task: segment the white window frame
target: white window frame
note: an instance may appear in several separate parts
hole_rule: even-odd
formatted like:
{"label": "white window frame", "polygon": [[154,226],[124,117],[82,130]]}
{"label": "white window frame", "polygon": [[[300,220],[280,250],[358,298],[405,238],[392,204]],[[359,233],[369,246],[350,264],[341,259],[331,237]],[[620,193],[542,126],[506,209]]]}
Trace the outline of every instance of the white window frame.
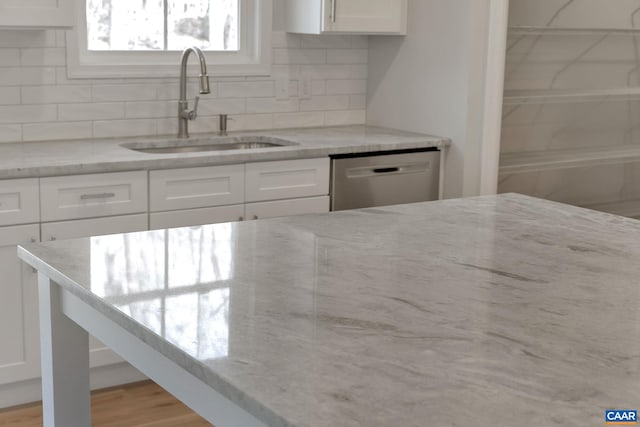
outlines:
{"label": "white window frame", "polygon": [[[67,74],[69,78],[141,78],[174,77],[179,66],[181,52],[171,51],[89,51],[87,47],[86,20],[86,1],[78,0],[75,7],[75,25],[73,30],[67,32]],[[271,65],[272,0],[240,0],[239,34],[240,50],[229,52],[205,52],[208,68],[208,74],[212,76],[270,75]]]}

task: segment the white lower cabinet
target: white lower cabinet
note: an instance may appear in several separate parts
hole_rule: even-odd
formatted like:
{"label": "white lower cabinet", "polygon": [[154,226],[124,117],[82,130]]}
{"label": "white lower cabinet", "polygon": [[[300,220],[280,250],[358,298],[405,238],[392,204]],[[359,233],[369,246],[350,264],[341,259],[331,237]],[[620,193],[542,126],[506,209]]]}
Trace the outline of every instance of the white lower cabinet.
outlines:
{"label": "white lower cabinet", "polygon": [[16,245],[39,241],[39,224],[33,224],[0,228],[0,270],[2,277],[0,284],[0,343],[0,385],[17,382],[39,377],[40,373],[40,357],[38,335],[38,321],[37,276],[33,270],[24,264],[17,258]]}
{"label": "white lower cabinet", "polygon": [[[151,171],[141,171],[5,180],[0,181],[0,303],[0,408],[29,402],[39,399],[40,356],[36,274],[17,259],[16,245],[38,241],[47,241],[157,229],[179,227],[308,213],[327,212],[329,208],[329,158],[321,158]],[[92,387],[105,387],[142,379],[141,375],[93,337],[91,343]]]}
{"label": "white lower cabinet", "polygon": [[[140,231],[147,230],[147,214],[137,214],[100,218],[75,220],[47,223],[41,224],[42,242],[65,239],[69,239],[92,236]],[[103,366],[124,361],[109,349],[97,339],[91,337],[90,342],[90,361],[91,367]]]}
{"label": "white lower cabinet", "polygon": [[260,219],[277,217],[290,215],[294,215],[329,212],[330,201],[328,196],[322,196],[318,197],[312,197],[296,199],[282,200],[263,202],[251,203],[245,204],[245,215],[246,219]]}
{"label": "white lower cabinet", "polygon": [[206,224],[239,221],[244,220],[244,204],[238,204],[240,205],[220,206],[194,209],[190,209],[161,212],[154,212],[149,215],[149,229],[153,230],[160,229],[202,225]]}

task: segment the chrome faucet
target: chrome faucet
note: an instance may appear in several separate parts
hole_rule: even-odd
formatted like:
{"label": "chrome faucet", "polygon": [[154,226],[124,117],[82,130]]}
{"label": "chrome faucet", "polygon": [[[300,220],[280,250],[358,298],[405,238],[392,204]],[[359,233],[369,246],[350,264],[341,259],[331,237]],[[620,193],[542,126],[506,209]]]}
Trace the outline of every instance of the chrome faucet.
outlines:
{"label": "chrome faucet", "polygon": [[180,96],[178,104],[178,138],[189,138],[188,127],[188,120],[196,120],[199,97],[195,98],[194,106],[193,110],[189,110],[186,96],[187,64],[190,53],[195,53],[198,58],[200,65],[200,94],[210,94],[209,79],[207,74],[205,57],[202,51],[196,47],[189,47],[183,51],[181,60],[180,81]]}

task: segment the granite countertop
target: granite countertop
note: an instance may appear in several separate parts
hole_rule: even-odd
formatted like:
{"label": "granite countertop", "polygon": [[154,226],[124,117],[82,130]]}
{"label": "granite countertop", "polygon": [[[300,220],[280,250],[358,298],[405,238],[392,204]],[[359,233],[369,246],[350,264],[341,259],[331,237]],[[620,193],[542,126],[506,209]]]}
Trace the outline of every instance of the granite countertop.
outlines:
{"label": "granite countertop", "polygon": [[225,140],[247,136],[259,136],[282,139],[295,144],[276,148],[220,151],[178,154],[155,154],[143,153],[123,148],[122,145],[139,144],[160,145],[178,141],[182,143],[210,143],[221,137],[214,135],[194,135],[187,140],[178,140],[173,136],[164,136],[137,138],[120,138],[62,141],[33,142],[0,144],[0,179],[135,170],[175,168],[289,159],[319,157],[337,154],[357,153],[431,147],[445,147],[451,142],[446,138],[362,125],[333,127],[293,129],[230,133]]}
{"label": "granite countertop", "polygon": [[269,425],[305,427],[544,426],[580,427],[603,424],[604,409],[637,409],[640,402],[640,222],[633,220],[520,195],[508,194],[263,220],[154,231],[27,245],[19,250],[22,258]]}

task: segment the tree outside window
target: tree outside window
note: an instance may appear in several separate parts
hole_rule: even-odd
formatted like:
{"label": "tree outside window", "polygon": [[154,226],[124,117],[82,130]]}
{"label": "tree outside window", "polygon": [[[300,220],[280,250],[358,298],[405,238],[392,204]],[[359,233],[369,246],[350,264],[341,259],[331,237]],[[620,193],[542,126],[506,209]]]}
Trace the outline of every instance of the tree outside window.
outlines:
{"label": "tree outside window", "polygon": [[86,0],[87,32],[87,46],[89,51],[164,51],[181,50],[190,46],[197,46],[204,50],[215,51],[239,51],[238,28],[239,7],[238,0]]}

